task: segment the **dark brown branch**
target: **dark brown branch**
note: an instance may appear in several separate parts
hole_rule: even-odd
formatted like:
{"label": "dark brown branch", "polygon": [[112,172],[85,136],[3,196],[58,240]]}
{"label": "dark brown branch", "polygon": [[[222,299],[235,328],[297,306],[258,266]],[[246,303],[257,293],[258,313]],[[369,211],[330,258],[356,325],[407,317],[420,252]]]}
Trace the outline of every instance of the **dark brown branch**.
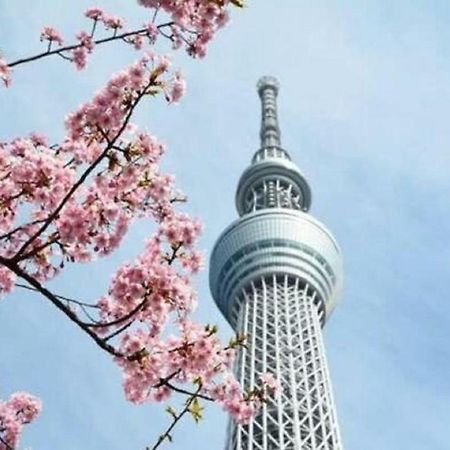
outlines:
{"label": "dark brown branch", "polygon": [[39,283],[37,280],[23,270],[15,263],[1,256],[0,257],[0,263],[12,271],[18,276],[26,281],[45,297],[67,316],[70,320],[76,324],[95,341],[98,346],[113,356],[124,357],[122,353],[118,352],[114,347],[108,344],[86,325],[78,319],[77,315],[50,291]]}
{"label": "dark brown branch", "polygon": [[[72,299],[59,295],[53,294],[59,299],[65,301],[65,302],[70,304],[71,303],[75,304],[80,307],[83,312],[89,320],[94,323],[100,323],[88,312],[87,308],[92,308],[99,309],[98,305],[91,304]],[[19,283],[14,284],[18,287],[30,290],[34,292],[39,292],[35,288]],[[103,340],[106,342],[106,339]]]}
{"label": "dark brown branch", "polygon": [[[68,52],[84,46],[81,42],[80,44],[76,44],[58,48],[50,51],[46,51],[32,56],[16,60],[7,65],[11,68],[22,64],[38,60],[47,57],[54,55],[64,56],[63,55],[64,52]],[[93,42],[97,45],[117,40],[122,40],[127,37],[138,35],[146,35],[147,33],[146,27],[136,30],[113,35],[109,37],[96,40]],[[161,30],[166,27],[173,25],[173,22],[167,22],[157,26],[159,32],[162,34]]]}
{"label": "dark brown branch", "polygon": [[180,249],[183,245],[183,243],[181,242],[177,245],[172,247],[172,253],[171,255],[166,257],[166,258],[168,265],[172,265],[172,264],[177,257],[177,254]]}
{"label": "dark brown branch", "polygon": [[182,370],[183,369],[178,369],[171,374],[164,378],[161,378],[159,382],[155,385],[151,387],[155,388],[158,388],[164,385],[169,381],[179,374]]}

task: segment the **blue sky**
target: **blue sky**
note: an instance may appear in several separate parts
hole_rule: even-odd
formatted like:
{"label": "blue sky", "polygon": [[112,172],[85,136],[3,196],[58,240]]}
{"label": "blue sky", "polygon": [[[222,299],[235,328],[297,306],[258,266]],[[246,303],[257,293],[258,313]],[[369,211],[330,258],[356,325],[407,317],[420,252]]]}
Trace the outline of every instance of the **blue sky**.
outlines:
{"label": "blue sky", "polygon": [[[306,175],[313,189],[312,213],[334,231],[345,257],[345,288],[343,297],[325,328],[325,339],[345,450],[448,450],[450,438],[450,304],[448,300],[450,213],[450,131],[450,5],[447,1],[365,0],[352,1],[248,0],[248,9],[233,15],[233,24],[219,35],[204,61],[192,61],[179,52],[174,58],[188,78],[188,95],[178,107],[168,107],[161,102],[151,102],[139,111],[138,122],[169,144],[165,168],[177,174],[178,184],[189,195],[188,211],[203,218],[206,228],[201,245],[208,252],[221,231],[236,217],[233,200],[237,181],[258,145],[259,103],[254,84],[262,74],[277,75],[282,85],[279,102],[283,144]],[[0,301],[0,345],[1,351],[0,398],[20,388],[42,396],[45,413],[24,433],[23,446],[38,449],[91,450],[141,449],[153,442],[168,420],[159,406],[135,407],[124,402],[118,368],[47,302],[22,291]],[[17,69],[13,89],[0,91],[2,141],[34,130],[47,132],[54,141],[62,137],[64,116],[104,83],[110,73],[136,58],[132,52],[114,48],[98,50],[88,70],[78,75],[68,63],[56,60]],[[86,0],[74,2],[0,0],[0,46],[9,60],[40,49],[39,34],[42,25],[55,24],[68,36],[81,27],[81,12],[92,3]],[[90,266],[73,267],[55,283],[55,290],[70,296],[94,299],[104,291],[115,266],[136,254],[152,227],[142,222],[135,227],[115,257]],[[207,406],[206,421],[198,427],[189,419],[175,432],[172,450],[217,449],[223,446],[227,418],[216,406]],[[200,297],[199,320],[219,324],[225,339],[231,332],[211,300],[205,271],[198,279]],[[113,13],[123,11],[140,25],[142,10],[131,0],[97,1]]]}

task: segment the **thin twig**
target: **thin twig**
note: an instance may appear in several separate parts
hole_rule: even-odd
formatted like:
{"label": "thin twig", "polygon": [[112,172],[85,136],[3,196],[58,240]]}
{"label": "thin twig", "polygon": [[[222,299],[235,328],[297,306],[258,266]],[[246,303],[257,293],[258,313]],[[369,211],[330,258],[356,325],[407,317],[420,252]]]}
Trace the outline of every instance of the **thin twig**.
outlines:
{"label": "thin twig", "polygon": [[34,225],[45,221],[45,219],[38,219],[27,224],[18,226],[12,230],[0,236],[0,240],[7,239],[11,237],[12,235],[21,230],[26,226]]}
{"label": "thin twig", "polygon": [[124,331],[134,323],[134,320],[132,320],[126,324],[120,328],[119,328],[109,335],[103,338],[104,341],[106,342]]}
{"label": "thin twig", "polygon": [[94,324],[86,324],[88,327],[93,328],[97,328],[113,326],[121,323],[125,321],[126,321],[132,317],[144,307],[147,302],[147,299],[145,299],[140,303],[128,313],[124,316],[115,320],[108,322],[102,322]]}
{"label": "thin twig", "polygon": [[162,385],[164,385],[168,387],[172,390],[176,392],[190,396],[194,395],[202,399],[209,401],[213,401],[215,400],[211,397],[199,393],[198,389],[195,393],[176,386],[167,381],[164,381]]}
{"label": "thin twig", "polygon": [[174,420],[171,424],[162,435],[159,436],[158,440],[153,447],[146,447],[146,450],[155,450],[167,439],[171,440],[170,434],[173,429],[176,425],[187,412],[189,412],[191,406],[195,399],[199,397],[198,393],[201,389],[201,385],[198,386],[197,392],[192,395],[187,401],[183,409],[179,414],[174,416]]}
{"label": "thin twig", "polygon": [[[58,299],[63,300],[67,302],[74,303],[80,306],[83,306],[93,308],[99,308],[98,305],[82,302],[77,300],[60,295],[54,294]],[[36,292],[40,292],[36,288],[20,283],[16,283],[16,286],[22,288],[30,290]]]}

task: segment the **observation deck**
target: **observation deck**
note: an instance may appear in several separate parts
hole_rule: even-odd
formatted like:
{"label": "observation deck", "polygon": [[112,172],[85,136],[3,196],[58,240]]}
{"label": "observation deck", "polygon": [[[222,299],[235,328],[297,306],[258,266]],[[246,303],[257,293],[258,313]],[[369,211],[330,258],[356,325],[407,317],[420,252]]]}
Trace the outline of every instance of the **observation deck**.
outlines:
{"label": "observation deck", "polygon": [[210,286],[213,297],[224,316],[231,322],[231,312],[239,292],[253,280],[265,275],[280,274],[287,274],[300,279],[314,288],[318,294],[317,301],[321,323],[323,324],[334,308],[341,292],[343,281],[343,270],[341,253],[336,241],[330,232],[321,222],[304,212],[290,209],[275,208],[259,210],[246,215],[232,223],[220,236],[212,252],[210,264]]}

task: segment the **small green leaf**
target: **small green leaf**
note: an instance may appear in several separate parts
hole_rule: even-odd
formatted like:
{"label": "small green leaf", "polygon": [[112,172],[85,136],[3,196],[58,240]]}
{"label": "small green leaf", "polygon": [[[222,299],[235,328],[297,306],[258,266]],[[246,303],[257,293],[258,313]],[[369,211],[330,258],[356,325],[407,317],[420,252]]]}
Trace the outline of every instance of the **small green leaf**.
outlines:
{"label": "small green leaf", "polygon": [[177,413],[175,409],[173,407],[169,406],[166,408],[166,412],[169,413],[175,420],[177,417]]}
{"label": "small green leaf", "polygon": [[201,405],[197,397],[192,402],[189,408],[189,411],[196,423],[198,423],[203,417],[203,412],[204,408]]}

